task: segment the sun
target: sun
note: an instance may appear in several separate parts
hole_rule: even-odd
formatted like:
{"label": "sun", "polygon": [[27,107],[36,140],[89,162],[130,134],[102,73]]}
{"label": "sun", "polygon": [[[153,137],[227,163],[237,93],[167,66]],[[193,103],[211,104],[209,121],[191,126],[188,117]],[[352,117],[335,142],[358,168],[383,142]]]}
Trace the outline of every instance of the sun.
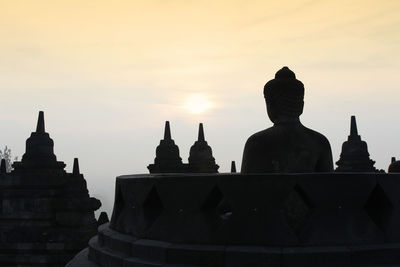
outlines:
{"label": "sun", "polygon": [[198,93],[195,93],[188,95],[184,103],[183,108],[194,114],[199,114],[203,113],[212,107],[212,103],[209,101],[205,95]]}

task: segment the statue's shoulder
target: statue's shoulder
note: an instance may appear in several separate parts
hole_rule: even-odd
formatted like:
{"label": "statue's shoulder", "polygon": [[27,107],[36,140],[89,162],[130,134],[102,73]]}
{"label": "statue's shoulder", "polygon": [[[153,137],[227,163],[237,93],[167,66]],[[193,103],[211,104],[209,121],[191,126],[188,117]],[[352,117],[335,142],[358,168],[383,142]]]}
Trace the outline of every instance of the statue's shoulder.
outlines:
{"label": "statue's shoulder", "polygon": [[269,141],[271,136],[273,136],[273,127],[271,127],[255,133],[248,138],[246,144],[254,144],[258,145]]}
{"label": "statue's shoulder", "polygon": [[328,139],[322,134],[316,131],[306,127],[304,127],[304,128],[307,133],[312,139],[323,145],[331,147]]}

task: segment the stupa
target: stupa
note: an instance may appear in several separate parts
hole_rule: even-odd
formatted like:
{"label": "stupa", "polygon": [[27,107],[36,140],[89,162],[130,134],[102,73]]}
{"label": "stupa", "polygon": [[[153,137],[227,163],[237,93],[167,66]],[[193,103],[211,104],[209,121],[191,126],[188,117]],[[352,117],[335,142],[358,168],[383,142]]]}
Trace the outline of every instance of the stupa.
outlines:
{"label": "stupa", "polygon": [[0,218],[0,266],[33,266],[37,267],[52,266],[63,266],[79,251],[86,246],[89,239],[97,233],[97,222],[93,213],[102,205],[99,200],[89,197],[85,179],[79,171],[78,160],[74,160],[73,173],[68,173],[64,170],[65,164],[57,159],[53,151],[54,143],[49,134],[45,132],[44,113],[40,111],[36,129],[26,141],[26,150],[20,162],[14,162],[13,169],[9,174],[5,170],[5,162],[2,162],[0,170],[0,197],[1,201]]}
{"label": "stupa", "polygon": [[149,173],[217,173],[219,166],[215,163],[215,159],[212,154],[212,150],[205,139],[204,134],[203,124],[199,123],[198,140],[194,143],[190,149],[189,163],[183,163],[181,158],[179,155],[179,148],[171,137],[170,125],[169,121],[166,121],[164,131],[164,139],[160,140],[160,144],[156,149],[156,157],[153,164],[148,165]]}
{"label": "stupa", "polygon": [[351,116],[350,133],[348,140],[343,143],[342,147],[342,151],[340,155],[340,159],[336,163],[338,166],[335,171],[340,172],[373,172],[377,171],[374,166],[375,161],[371,160],[368,150],[367,143],[361,140],[361,137],[358,133],[357,125],[355,116]]}
{"label": "stupa", "polygon": [[156,149],[156,157],[154,161],[154,164],[150,164],[148,167],[150,173],[175,173],[184,172],[182,160],[179,154],[179,148],[171,137],[170,123],[167,120],[165,123],[164,135],[164,139],[160,140],[160,144]]}
{"label": "stupa", "polygon": [[[88,267],[193,267],[197,266],[228,267],[246,267],[251,266],[284,267],[365,267],[400,266],[400,174],[395,173],[357,172],[333,172],[329,143],[319,134],[309,131],[290,115],[299,112],[302,105],[298,95],[294,97],[290,94],[278,95],[279,101],[290,101],[285,106],[288,117],[282,117],[288,124],[277,129],[287,135],[275,140],[282,144],[289,139],[295,146],[285,146],[286,153],[276,150],[250,150],[245,153],[247,164],[243,173],[156,173],[120,176],[116,178],[115,199],[111,222],[100,226],[98,235],[90,239],[88,248],[80,252],[66,267]],[[266,160],[270,155],[279,157],[282,163],[270,172],[271,162],[267,162],[266,172],[253,172],[264,167],[262,160],[250,162],[259,155]],[[265,134],[251,140],[250,144],[255,146],[259,140],[269,142],[278,134]],[[299,139],[297,144],[289,129],[304,136],[317,136],[318,140]],[[293,82],[293,74],[285,69],[282,74]],[[303,159],[292,164],[287,159],[298,160],[294,155],[300,155]],[[315,147],[302,149],[302,144],[311,144]],[[307,173],[299,162],[306,162]],[[309,151],[317,153],[306,157]],[[298,109],[291,109],[293,103]],[[313,160],[323,160],[318,163]]]}
{"label": "stupa", "polygon": [[391,158],[391,163],[388,168],[388,172],[391,173],[400,173],[400,161],[396,160],[396,158],[394,157]]}
{"label": "stupa", "polygon": [[215,163],[215,159],[212,154],[212,150],[205,139],[204,134],[203,123],[199,123],[198,139],[190,149],[190,155],[188,161],[189,161],[188,168],[188,172],[197,173],[217,173],[219,166]]}

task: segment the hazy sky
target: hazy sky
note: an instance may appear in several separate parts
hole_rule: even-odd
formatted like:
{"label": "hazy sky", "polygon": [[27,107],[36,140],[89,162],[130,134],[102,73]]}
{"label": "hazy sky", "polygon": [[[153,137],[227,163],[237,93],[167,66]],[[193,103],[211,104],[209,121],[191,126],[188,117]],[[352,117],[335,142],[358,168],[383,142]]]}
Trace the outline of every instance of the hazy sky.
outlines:
{"label": "hazy sky", "polygon": [[0,148],[7,144],[15,155],[21,157],[25,149],[25,140],[35,128],[38,110],[45,110],[46,128],[55,142],[55,152],[59,160],[64,161],[70,172],[73,158],[78,157],[91,194],[101,199],[106,210],[110,211],[113,201],[115,177],[122,174],[147,173],[146,166],[153,162],[156,148],[163,133],[164,120],[170,120],[173,140],[179,145],[182,159],[187,162],[189,149],[196,139],[198,123],[203,121],[206,136],[222,173],[229,170],[231,160],[236,160],[239,170],[244,143],[248,136],[271,125],[266,115],[262,91],[264,84],[273,77],[276,71],[287,64],[305,85],[305,109],[301,119],[305,125],[326,135],[331,143],[334,160],[338,160],[342,142],[348,138],[350,115],[356,115],[360,135],[368,142],[371,158],[376,160],[376,167],[386,169],[392,156],[400,156],[399,88],[400,84],[400,0],[318,1],[299,0],[273,1],[166,1],[86,1],[0,0],[0,100],[2,129],[0,133]]}

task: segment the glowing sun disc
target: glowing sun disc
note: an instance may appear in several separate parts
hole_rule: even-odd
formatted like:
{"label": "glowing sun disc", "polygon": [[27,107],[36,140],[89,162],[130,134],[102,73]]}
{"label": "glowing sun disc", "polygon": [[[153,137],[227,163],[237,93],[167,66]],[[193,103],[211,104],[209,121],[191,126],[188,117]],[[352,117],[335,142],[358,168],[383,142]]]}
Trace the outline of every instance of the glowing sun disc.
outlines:
{"label": "glowing sun disc", "polygon": [[199,114],[204,112],[213,106],[212,105],[211,103],[204,95],[200,94],[192,94],[187,97],[183,106],[185,109],[194,114]]}

